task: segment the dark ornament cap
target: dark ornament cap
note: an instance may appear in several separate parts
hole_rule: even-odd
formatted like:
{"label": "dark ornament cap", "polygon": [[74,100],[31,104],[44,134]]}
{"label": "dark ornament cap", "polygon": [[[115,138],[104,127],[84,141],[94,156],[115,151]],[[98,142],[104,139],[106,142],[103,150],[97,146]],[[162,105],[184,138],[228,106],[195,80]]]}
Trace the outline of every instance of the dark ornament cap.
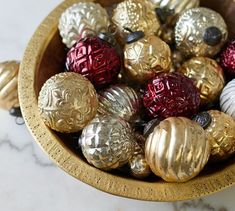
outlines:
{"label": "dark ornament cap", "polygon": [[222,33],[220,29],[216,27],[212,26],[214,27],[210,27],[206,28],[205,33],[204,31],[203,39],[206,44],[210,46],[214,46],[218,45],[221,41],[223,36],[222,37]]}
{"label": "dark ornament cap", "polygon": [[117,43],[115,37],[110,33],[99,33],[98,36],[100,39],[106,42],[107,42],[113,46],[115,46]]}
{"label": "dark ornament cap", "polygon": [[143,38],[144,38],[145,35],[143,31],[137,31],[133,32],[129,29],[125,28],[125,30],[129,31],[131,33],[127,35],[126,42],[128,44],[130,44],[139,40]]}
{"label": "dark ornament cap", "polygon": [[144,137],[146,137],[146,138],[153,132],[155,127],[159,125],[161,121],[160,120],[156,118],[156,119],[151,120],[149,123],[148,122],[144,129]]}
{"label": "dark ornament cap", "polygon": [[200,124],[203,128],[204,129],[208,128],[212,121],[212,119],[211,115],[207,112],[202,112],[198,114],[193,117],[193,121],[194,121]]}

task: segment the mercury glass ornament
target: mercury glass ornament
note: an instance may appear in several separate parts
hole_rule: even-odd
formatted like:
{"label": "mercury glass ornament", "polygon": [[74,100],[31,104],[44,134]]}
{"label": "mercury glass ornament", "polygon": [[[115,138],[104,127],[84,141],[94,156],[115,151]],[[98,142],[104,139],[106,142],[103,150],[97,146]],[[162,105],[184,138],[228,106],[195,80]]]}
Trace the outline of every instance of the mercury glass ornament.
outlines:
{"label": "mercury glass ornament", "polygon": [[201,102],[201,103],[205,105],[205,104],[214,103],[219,97],[225,85],[225,81],[223,71],[219,64],[214,60],[209,58],[203,57],[195,57],[185,62],[178,70],[178,71],[182,73],[186,76],[192,79],[193,79],[194,83],[200,92]]}
{"label": "mercury glass ornament", "polygon": [[176,46],[181,52],[187,56],[203,56],[212,57],[218,53],[221,49],[221,48],[225,43],[227,39],[228,35],[227,26],[224,20],[220,14],[210,9],[206,8],[198,7],[200,8],[195,8],[185,11],[179,18],[176,24],[175,31],[175,38]]}
{"label": "mercury glass ornament", "polygon": [[0,63],[0,108],[6,109],[8,110],[12,108],[13,107],[17,107],[19,106],[18,93],[18,74],[20,63],[17,61],[8,61]]}
{"label": "mercury glass ornament", "polygon": [[132,122],[138,119],[141,105],[141,101],[139,95],[134,89],[129,87],[125,85],[115,85],[99,93],[99,107],[98,112],[102,114],[109,114],[117,116],[129,122]]}
{"label": "mercury glass ornament", "polygon": [[207,126],[206,130],[207,139],[210,141],[212,150],[211,151],[211,155],[210,160],[214,162],[216,162],[224,160],[228,158],[235,153],[235,123],[233,119],[228,115],[222,112],[215,110],[210,110],[212,111],[208,111],[212,119],[212,121],[208,128]]}
{"label": "mercury glass ornament", "polygon": [[134,145],[135,137],[130,125],[125,121],[119,118],[116,118],[112,116],[104,115],[105,116],[100,115],[93,119],[89,125],[85,127],[80,138],[79,142],[81,146],[83,154],[89,163],[100,169],[107,170],[115,169],[120,167],[127,163],[131,158],[134,152]]}
{"label": "mercury glass ornament", "polygon": [[98,106],[98,100],[96,92],[93,86],[87,79],[80,75],[76,73],[67,72],[58,74],[48,79],[41,89],[38,100],[38,105],[41,117],[46,125],[52,129],[59,132],[68,133],[72,133],[77,132],[83,129],[95,116],[97,112]]}
{"label": "mercury glass ornament", "polygon": [[91,2],[80,2],[78,3],[73,5],[63,12],[60,18],[59,23],[59,28],[60,34],[63,39],[63,43],[69,48],[71,48],[79,39],[87,37],[87,36],[96,35],[100,32],[107,32],[110,24],[109,17],[106,11],[100,4]]}
{"label": "mercury glass ornament", "polygon": [[168,182],[185,182],[197,176],[204,167],[208,161],[210,154],[211,146],[210,148],[210,143],[206,138],[205,132],[201,126],[197,123],[186,118],[180,117],[171,117],[161,122],[154,130],[149,136],[147,140],[146,145],[145,153],[147,161],[151,169],[155,174],[163,179]]}

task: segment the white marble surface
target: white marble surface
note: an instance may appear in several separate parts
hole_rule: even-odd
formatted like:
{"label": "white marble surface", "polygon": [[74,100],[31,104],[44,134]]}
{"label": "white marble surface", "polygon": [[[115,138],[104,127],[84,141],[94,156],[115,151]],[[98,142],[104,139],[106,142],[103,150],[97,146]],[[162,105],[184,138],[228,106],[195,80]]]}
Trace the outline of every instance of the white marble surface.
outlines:
{"label": "white marble surface", "polygon": [[[36,144],[25,126],[20,126],[15,124],[15,119],[7,114],[9,113],[0,109],[0,211],[76,211],[94,211],[175,211],[234,211],[235,201],[234,202],[235,187],[209,197],[189,202],[171,203],[154,203],[138,201],[116,197],[96,190],[76,180],[52,164],[52,163]],[[42,20],[61,0],[42,0],[38,1],[32,0],[0,0],[0,61],[11,59],[21,59],[24,50],[32,34],[38,25]]]}

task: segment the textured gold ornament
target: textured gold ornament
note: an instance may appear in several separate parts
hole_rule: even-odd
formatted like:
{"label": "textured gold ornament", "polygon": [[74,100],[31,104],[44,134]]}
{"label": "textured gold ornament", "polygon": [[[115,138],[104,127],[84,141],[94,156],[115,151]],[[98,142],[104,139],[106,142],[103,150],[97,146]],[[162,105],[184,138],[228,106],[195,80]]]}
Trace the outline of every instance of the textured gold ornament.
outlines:
{"label": "textured gold ornament", "polygon": [[132,175],[137,178],[140,179],[142,179],[148,177],[151,173],[151,172],[150,168],[145,158],[144,150],[140,147],[138,143],[135,143],[134,148],[134,155],[132,157],[129,161],[130,170]]}
{"label": "textured gold ornament", "polygon": [[220,66],[215,60],[209,58],[203,57],[195,57],[185,62],[178,70],[178,71],[182,73],[186,76],[194,80],[195,85],[196,85],[200,92],[201,101],[203,104],[212,103],[216,101],[219,97],[225,85],[225,81],[222,68]]}
{"label": "textured gold ornament", "polygon": [[128,163],[134,152],[134,143],[135,137],[133,133],[130,124],[121,119],[106,115],[102,116],[101,115],[93,119],[89,125],[85,127],[80,138],[79,142],[81,146],[83,154],[89,163],[100,169],[107,170],[115,169],[120,167],[127,163]]}
{"label": "textured gold ornament", "polygon": [[59,29],[61,36],[63,39],[63,43],[69,48],[71,48],[76,42],[79,39],[87,37],[87,36],[96,35],[100,32],[107,32],[110,24],[109,17],[106,11],[100,4],[91,2],[80,2],[78,3],[73,5],[63,12],[60,18],[59,23]]}
{"label": "textured gold ornament", "polygon": [[67,133],[77,132],[83,129],[95,116],[97,112],[98,106],[98,101],[97,97],[96,92],[92,84],[85,78],[79,74],[70,72],[58,74],[48,79],[41,89],[38,100],[38,105],[41,116],[45,124],[49,127],[57,131]]}
{"label": "textured gold ornament", "polygon": [[20,63],[17,61],[8,61],[6,62],[0,63],[0,108],[6,109],[8,110],[13,107],[17,107],[19,106],[18,93],[18,75],[19,67]]}
{"label": "textured gold ornament", "polygon": [[227,26],[225,22],[220,14],[210,9],[199,7],[201,8],[196,8],[190,9],[183,13],[179,18],[176,24],[175,31],[175,37],[176,47],[186,55],[189,56],[206,56],[211,57],[215,55],[219,52],[226,41],[228,36]]}
{"label": "textured gold ornament", "polygon": [[150,1],[144,0],[126,0],[116,5],[118,6],[114,9],[113,14],[112,20],[115,25],[116,25],[118,30],[121,37],[123,37],[130,32],[124,29],[127,28],[133,31],[143,31],[146,35],[153,34],[159,35],[161,30],[160,29],[160,23],[155,13],[153,6]]}
{"label": "textured gold ornament", "polygon": [[150,166],[151,170],[158,176],[162,177],[165,181],[172,182],[185,182],[189,180],[198,175],[208,161],[210,153],[210,143],[211,142],[207,141],[205,132],[202,127],[198,124],[186,118],[180,117],[171,117],[161,122],[154,130],[149,136],[147,140],[146,145],[145,153],[147,161]]}
{"label": "textured gold ornament", "polygon": [[204,131],[206,131],[207,139],[210,141],[212,150],[210,160],[213,161],[219,161],[227,159],[229,157],[235,153],[235,123],[232,117],[222,112],[216,110],[212,110],[207,112],[212,116],[212,122],[209,127]]}
{"label": "textured gold ornament", "polygon": [[155,76],[157,74],[163,72],[169,72],[171,67],[171,52],[170,48],[167,43],[166,43],[159,38],[153,35],[148,35],[143,38],[135,42],[126,45],[124,51],[124,55],[126,71],[129,78],[140,83],[143,83]]}

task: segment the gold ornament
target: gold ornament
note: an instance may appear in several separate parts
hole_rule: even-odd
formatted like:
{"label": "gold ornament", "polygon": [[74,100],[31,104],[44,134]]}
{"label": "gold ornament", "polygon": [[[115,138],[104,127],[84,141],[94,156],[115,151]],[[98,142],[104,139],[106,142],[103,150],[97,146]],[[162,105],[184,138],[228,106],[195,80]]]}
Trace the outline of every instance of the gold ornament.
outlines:
{"label": "gold ornament", "polygon": [[188,119],[183,117],[171,117],[161,122],[154,130],[149,136],[147,140],[146,145],[145,153],[147,161],[150,166],[151,170],[158,176],[162,177],[165,181],[172,182],[185,182],[189,180],[198,175],[200,171],[204,168],[209,158],[210,152],[210,143],[211,142],[207,141],[205,132],[199,124]]}
{"label": "gold ornament", "polygon": [[235,153],[235,123],[232,117],[222,112],[216,110],[212,110],[207,112],[212,116],[212,123],[207,127],[205,131],[206,131],[207,139],[210,141],[212,149],[211,154],[210,160],[216,162],[214,161],[219,161],[227,159],[229,157]]}
{"label": "gold ornament", "polygon": [[45,124],[49,127],[57,131],[66,133],[70,133],[77,132],[83,129],[95,116],[97,112],[98,106],[98,101],[97,97],[96,92],[92,84],[85,78],[79,74],[70,72],[58,74],[48,79],[41,89],[38,100],[38,105],[41,116]]}
{"label": "gold ornament", "polygon": [[226,41],[228,36],[227,26],[224,20],[220,14],[210,9],[201,7],[197,8],[190,9],[183,13],[179,18],[176,24],[175,31],[175,38],[176,46],[181,52],[187,56],[203,56],[212,57],[219,52]]}
{"label": "gold ornament", "polygon": [[171,51],[169,46],[163,41],[159,38],[153,35],[146,35],[145,37],[135,42],[129,43],[131,44],[126,44],[124,51],[124,60],[127,74],[131,80],[136,81],[140,83],[143,83],[152,78],[157,74],[163,72],[169,72],[171,67]]}
{"label": "gold ornament", "polygon": [[121,37],[124,37],[129,31],[124,29],[127,28],[134,32],[135,31],[142,31],[147,35],[151,34],[150,35],[154,34],[159,35],[161,30],[160,29],[160,23],[156,15],[152,3],[147,0],[125,0],[117,5],[113,12],[113,16],[112,19],[113,23],[117,26],[118,31]]}
{"label": "gold ornament", "polygon": [[186,76],[194,80],[195,84],[199,90],[200,92],[201,101],[203,104],[212,103],[216,101],[219,97],[225,85],[225,81],[222,68],[220,66],[215,60],[209,58],[203,57],[195,57],[185,62],[185,63],[177,70],[182,73]]}
{"label": "gold ornament", "polygon": [[138,143],[135,143],[134,148],[134,155],[132,157],[129,161],[130,170],[132,175],[137,178],[140,179],[142,179],[148,177],[151,173],[151,172],[150,168],[145,158],[144,150],[140,147]]}
{"label": "gold ornament", "polygon": [[83,154],[89,163],[100,169],[107,170],[115,169],[120,167],[127,163],[128,163],[134,152],[134,143],[135,137],[133,133],[130,124],[121,119],[106,115],[102,116],[101,115],[93,119],[89,125],[85,127],[80,138],[79,142],[81,146]]}
{"label": "gold ornament", "polygon": [[20,63],[17,61],[9,61],[1,63],[0,64],[0,108],[6,109],[8,110],[12,108],[13,107],[19,107],[18,92],[18,74]]}

